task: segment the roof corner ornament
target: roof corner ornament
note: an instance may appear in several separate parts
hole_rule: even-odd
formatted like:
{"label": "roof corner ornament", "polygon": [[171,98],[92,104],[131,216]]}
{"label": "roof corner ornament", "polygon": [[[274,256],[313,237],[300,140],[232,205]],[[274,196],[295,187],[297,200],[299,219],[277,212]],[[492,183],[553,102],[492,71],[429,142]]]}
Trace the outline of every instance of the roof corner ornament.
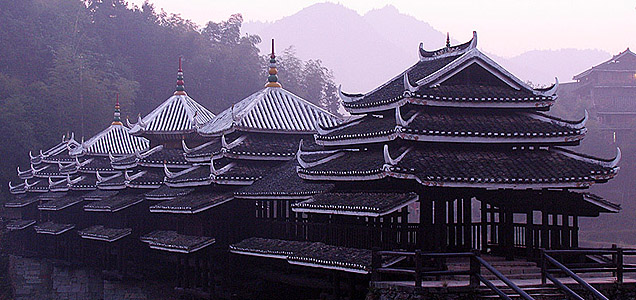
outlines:
{"label": "roof corner ornament", "polygon": [[226,140],[225,135],[226,134],[222,134],[221,138],[222,148],[228,149],[230,148]]}
{"label": "roof corner ornament", "polygon": [[51,178],[52,177],[48,177],[48,183],[50,189],[54,184]]}
{"label": "roof corner ornament", "polygon": [[37,156],[33,156],[32,153],[32,152],[33,151],[29,150],[29,156],[32,161],[33,159],[37,158]]}
{"label": "roof corner ornament", "polygon": [[132,180],[130,175],[128,174],[129,170],[125,170],[124,172],[125,180],[126,182],[130,182]]}
{"label": "roof corner ornament", "polygon": [[104,178],[99,172],[99,170],[97,170],[96,173],[97,183],[99,183],[103,182]]}
{"label": "roof corner ornament", "polygon": [[449,32],[447,32],[446,41],[446,48],[450,48],[451,46]]}
{"label": "roof corner ornament", "polygon": [[138,114],[138,120],[137,124],[143,129],[147,128],[146,127],[146,124],[144,123],[142,118],[140,114]]}
{"label": "roof corner ornament", "polygon": [[303,143],[303,139],[301,139],[299,143],[299,145],[298,150],[296,154],[296,158],[298,163],[302,168],[306,169],[310,167],[310,165],[302,159],[303,150],[302,149]]}
{"label": "roof corner ornament", "polygon": [[355,97],[349,96],[342,92],[342,88],[341,90],[342,85],[339,85],[338,90],[338,94],[341,100],[346,103],[356,102],[362,98],[362,96],[357,96]]}
{"label": "roof corner ornament", "polygon": [[544,96],[555,96],[559,86],[559,81],[557,77],[555,77],[555,82],[550,89],[538,93]]}
{"label": "roof corner ornament", "polygon": [[79,167],[83,165],[79,162],[78,156],[75,156],[75,160],[74,162],[75,166]]}
{"label": "roof corner ornament", "polygon": [[108,152],[108,156],[109,158],[111,163],[115,161],[116,159],[116,158],[112,153],[111,151]]}
{"label": "roof corner ornament", "polygon": [[573,127],[576,129],[580,129],[584,128],[589,118],[589,114],[586,108],[584,111],[584,117]]}
{"label": "roof corner ornament", "polygon": [[132,128],[135,124],[132,124],[129,119],[129,116],[126,116],[126,124],[128,128]]}
{"label": "roof corner ornament", "polygon": [[424,51],[424,46],[423,42],[420,42],[419,47],[417,53],[418,51],[418,55],[421,62],[422,61],[426,60],[426,58],[423,54],[422,56],[422,51]]}
{"label": "roof corner ornament", "polygon": [[395,108],[395,117],[397,124],[398,125],[402,127],[408,127],[413,120],[419,115],[419,112],[416,113],[407,120],[404,120],[402,116],[400,106],[399,106]]}
{"label": "roof corner ornament", "polygon": [[[66,178],[67,184],[71,184],[72,182],[70,178],[70,174],[66,174]],[[50,177],[49,178],[50,180]]]}
{"label": "roof corner ornament", "polygon": [[412,148],[410,148],[406,149],[403,153],[396,158],[394,159],[392,158],[389,152],[389,148],[388,143],[384,145],[383,153],[385,164],[392,165],[397,165],[406,155],[406,154],[410,152]]}
{"label": "roof corner ornament", "polygon": [[211,175],[218,175],[219,172],[217,170],[214,165],[214,157],[212,154],[210,157],[210,171]]}
{"label": "roof corner ornament", "polygon": [[188,154],[186,153],[191,153],[192,151],[192,149],[187,146],[185,139],[182,139],[182,147],[185,153]]}
{"label": "roof corner ornament", "polygon": [[608,165],[608,167],[612,168],[616,168],[622,157],[622,153],[619,147],[617,147],[617,153],[615,157]]}
{"label": "roof corner ornament", "polygon": [[403,82],[404,84],[404,95],[405,97],[409,97],[411,96],[417,91],[418,87],[412,85],[409,79],[408,72],[404,72]]}
{"label": "roof corner ornament", "polygon": [[279,88],[283,86],[278,82],[277,71],[276,58],[274,50],[274,39],[272,39],[272,49],[269,62],[269,68],[268,72],[269,76],[268,77],[268,81],[265,87],[277,87]]}
{"label": "roof corner ornament", "polygon": [[468,48],[471,49],[476,49],[477,45],[478,38],[477,37],[477,31],[473,31],[473,36],[471,40]]}
{"label": "roof corner ornament", "polygon": [[169,170],[169,169],[166,162],[164,162],[163,167],[164,172],[167,178],[174,178],[175,176],[175,174]]}
{"label": "roof corner ornament", "polygon": [[45,157],[42,150],[40,148],[39,152],[39,156],[41,157]]}
{"label": "roof corner ornament", "polygon": [[10,191],[15,189],[17,186],[12,186],[12,182],[10,181],[9,180],[8,185]]}

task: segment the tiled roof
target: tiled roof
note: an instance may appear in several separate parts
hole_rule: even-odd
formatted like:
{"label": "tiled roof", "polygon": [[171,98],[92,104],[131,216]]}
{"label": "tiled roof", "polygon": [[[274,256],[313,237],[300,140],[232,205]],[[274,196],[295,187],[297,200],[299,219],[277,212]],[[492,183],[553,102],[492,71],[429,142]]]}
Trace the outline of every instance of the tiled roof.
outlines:
{"label": "tiled roof", "polygon": [[147,134],[176,134],[195,131],[198,124],[202,124],[214,118],[214,114],[198,103],[187,95],[173,95],[142,119],[132,126],[130,133],[134,135]]}
{"label": "tiled roof", "polygon": [[59,235],[75,228],[75,224],[63,224],[51,222],[49,221],[50,222],[40,223],[36,225],[35,224],[35,229],[36,233],[41,234]]}
{"label": "tiled roof", "polygon": [[235,145],[232,145],[232,140],[226,139],[230,147],[223,147],[224,156],[228,157],[244,159],[255,159],[259,160],[264,159],[288,160],[294,157],[301,139],[310,140],[314,137],[307,135],[282,135],[250,133],[244,135],[244,139]]}
{"label": "tiled roof", "polygon": [[604,182],[613,177],[618,170],[616,166],[617,160],[609,161],[588,157],[558,148],[525,148],[521,149],[514,147],[478,147],[429,144],[398,148],[394,147],[393,154],[389,153],[388,145],[384,149],[377,147],[366,150],[349,152],[318,165],[305,168],[299,168],[298,172],[301,177],[316,180],[369,180],[380,179],[388,176],[392,177],[414,179],[427,186],[466,187],[537,188],[562,188],[566,187],[583,188],[597,182]]}
{"label": "tiled roof", "polygon": [[299,132],[310,133],[316,130],[315,126],[318,122],[324,126],[332,126],[338,123],[338,118],[325,110],[281,88],[275,87],[267,87],[242,100],[220,114],[209,122],[200,127],[198,132],[203,135],[219,135],[236,130],[266,132]]}
{"label": "tiled roof", "polygon": [[200,192],[196,192],[183,196],[177,196],[175,199],[162,202],[149,208],[151,212],[160,213],[175,213],[192,214],[201,212],[230,201],[233,199],[232,193],[222,192],[215,192],[204,191]]}
{"label": "tiled roof", "polygon": [[71,180],[69,187],[72,190],[80,191],[93,190],[97,189],[97,178],[95,174],[84,174],[75,180]]}
{"label": "tiled roof", "polygon": [[116,212],[132,206],[142,202],[143,200],[143,195],[139,194],[124,194],[98,201],[93,201],[89,203],[84,205],[84,211],[109,212]]}
{"label": "tiled roof", "polygon": [[237,254],[265,257],[284,259],[291,264],[337,270],[348,272],[367,274],[370,270],[371,264],[371,250],[333,246],[318,242],[289,241],[284,240],[257,238],[250,238],[230,246],[230,252]]}
{"label": "tiled roof", "polygon": [[109,242],[113,242],[118,240],[129,235],[133,230],[129,228],[109,228],[102,225],[96,225],[78,231],[78,233],[82,238],[87,239],[103,241]]}
{"label": "tiled roof", "polygon": [[84,153],[91,154],[99,154],[104,155],[109,154],[118,155],[129,154],[142,151],[148,148],[150,144],[148,140],[142,137],[137,137],[133,136],[129,133],[129,129],[122,125],[110,125],[109,127],[84,142],[74,151],[70,151],[70,155],[79,155]]}
{"label": "tiled roof", "polygon": [[6,226],[7,230],[13,231],[18,230],[22,230],[27,228],[35,224],[37,222],[34,220],[26,220],[19,219],[15,220],[11,220]]}
{"label": "tiled roof", "polygon": [[334,184],[324,183],[319,183],[302,179],[296,174],[297,160],[291,160],[282,165],[273,169],[266,175],[252,184],[241,189],[234,194],[238,198],[242,198],[255,199],[259,198],[268,199],[306,199],[312,195],[324,192],[333,188]]}
{"label": "tiled roof", "polygon": [[126,186],[134,188],[159,188],[163,184],[164,180],[164,173],[160,169],[154,168],[149,168],[144,170],[139,171],[133,174],[132,173],[125,176],[129,176],[126,180]]}
{"label": "tiled roof", "polygon": [[315,195],[311,199],[298,203],[292,204],[292,210],[295,212],[344,215],[363,216],[377,217],[386,215],[402,208],[409,204],[418,200],[418,195],[414,193],[336,193],[324,193]]}
{"label": "tiled roof", "polygon": [[188,148],[185,142],[183,142],[184,154],[186,160],[190,162],[209,162],[211,157],[220,157],[222,149],[221,141],[219,138],[215,138],[212,140],[192,148]]}
{"label": "tiled roof", "polygon": [[118,191],[106,190],[97,190],[90,192],[82,196],[84,200],[91,201],[97,201],[109,198],[114,196],[118,194],[119,193]]}
{"label": "tiled roof", "polygon": [[184,196],[189,194],[195,190],[191,188],[175,188],[169,187],[163,184],[162,186],[149,192],[145,194],[145,200],[169,200],[173,199],[178,196]]}
{"label": "tiled roof", "polygon": [[115,172],[115,169],[112,168],[111,163],[109,157],[103,156],[93,156],[91,161],[81,166],[79,169],[80,172],[88,173],[92,173],[98,171],[103,173],[108,172]]}
{"label": "tiled roof", "polygon": [[70,196],[62,197],[58,199],[44,202],[38,205],[38,210],[57,211],[64,209],[80,203],[83,201],[83,197],[76,195]]}
{"label": "tiled roof", "polygon": [[122,173],[116,173],[118,174],[111,175],[105,176],[107,175],[101,176],[100,180],[97,181],[96,185],[99,189],[108,190],[113,190],[124,189],[126,186],[126,179],[124,174]]}
{"label": "tiled roof", "polygon": [[[534,89],[518,78],[511,74],[476,48],[476,32],[472,40],[462,46],[448,47],[432,52],[420,50],[420,61],[400,74],[374,90],[365,94],[351,94],[341,93],[344,107],[352,113],[362,113],[386,110],[408,103],[431,106],[467,107],[501,107],[535,109],[547,109],[552,105],[555,99],[554,95],[558,82],[551,89]],[[464,70],[475,71],[477,75],[467,75],[474,79],[479,79],[481,82],[473,82],[461,77],[455,77],[456,73],[461,75]]]}
{"label": "tiled roof", "polygon": [[186,253],[192,253],[211,245],[215,242],[214,238],[202,236],[195,236],[179,234],[174,231],[154,231],[141,237],[142,242],[146,242],[153,249],[171,252]]}
{"label": "tiled roof", "polygon": [[610,59],[583,72],[573,77],[574,80],[578,80],[588,75],[594,71],[627,71],[636,72],[636,54],[632,52],[628,47],[626,50],[614,56]]}
{"label": "tiled roof", "polygon": [[143,166],[158,167],[163,167],[164,163],[168,164],[170,166],[187,166],[188,162],[185,158],[183,149],[167,149],[162,147],[162,148],[156,151],[152,151],[149,155],[145,156],[139,161],[139,165]]}
{"label": "tiled roof", "polygon": [[[367,106],[373,103],[377,103],[402,96],[405,90],[404,81],[404,73],[408,72],[409,79],[414,82],[419,80],[431,74],[457,59],[460,55],[455,55],[433,60],[420,61],[384,84],[368,93],[362,95],[344,94],[353,97],[362,97],[358,100],[353,102],[342,102],[345,107]],[[393,101],[399,100],[398,98]]]}
{"label": "tiled roof", "polygon": [[24,207],[36,202],[40,201],[39,200],[38,194],[30,193],[26,194],[22,194],[11,197],[9,199],[7,202],[5,202],[4,206],[8,208],[15,208]]}
{"label": "tiled roof", "polygon": [[498,109],[470,109],[431,107],[419,108],[407,105],[401,108],[396,108],[396,113],[388,113],[381,115],[368,115],[362,118],[331,129],[323,129],[323,134],[316,135],[316,143],[327,146],[334,145],[360,144],[389,141],[398,138],[410,140],[437,142],[494,143],[557,143],[562,144],[576,142],[583,138],[586,131],[584,127],[586,119],[578,121],[566,121],[536,112],[509,111]]}

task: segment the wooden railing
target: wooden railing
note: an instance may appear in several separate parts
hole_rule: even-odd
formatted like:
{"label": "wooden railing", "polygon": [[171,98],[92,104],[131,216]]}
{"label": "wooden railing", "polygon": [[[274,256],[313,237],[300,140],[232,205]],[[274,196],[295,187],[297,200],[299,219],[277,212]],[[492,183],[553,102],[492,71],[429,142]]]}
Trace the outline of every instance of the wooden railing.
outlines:
{"label": "wooden railing", "polygon": [[[549,250],[541,249],[540,262],[542,278],[542,284],[547,284],[547,280],[549,280],[562,290],[568,294],[571,298],[583,300],[584,298],[579,295],[556,278],[553,274],[558,273],[567,275],[573,279],[585,290],[595,298],[601,300],[607,300],[608,298],[582,279],[577,273],[612,273],[618,283],[623,283],[624,273],[629,272],[636,272],[636,265],[628,265],[624,263],[624,256],[628,255],[632,256],[636,256],[636,250],[613,247],[608,249],[587,249],[583,248],[562,250]],[[599,258],[594,262],[589,262],[591,257]],[[559,256],[562,261],[557,260],[554,256]]]}
{"label": "wooden railing", "polygon": [[[458,275],[469,275],[469,286],[475,288],[480,287],[480,282],[504,299],[511,300],[510,296],[506,294],[499,288],[481,274],[481,267],[485,268],[511,289],[515,291],[519,296],[526,300],[532,300],[534,299],[530,296],[481,257],[479,251],[452,253],[427,253],[417,250],[413,252],[397,251],[372,251],[372,263],[371,278],[372,282],[382,281],[382,275],[387,274],[413,276],[414,286],[418,288],[422,286],[423,277],[432,276],[436,277]],[[452,258],[468,258],[470,261],[468,270],[448,270],[443,267],[443,262]],[[397,260],[399,258],[406,258],[413,262],[413,267],[409,268],[405,267],[392,267],[383,265],[384,260],[388,262]],[[436,261],[437,262],[425,266],[424,261]]]}

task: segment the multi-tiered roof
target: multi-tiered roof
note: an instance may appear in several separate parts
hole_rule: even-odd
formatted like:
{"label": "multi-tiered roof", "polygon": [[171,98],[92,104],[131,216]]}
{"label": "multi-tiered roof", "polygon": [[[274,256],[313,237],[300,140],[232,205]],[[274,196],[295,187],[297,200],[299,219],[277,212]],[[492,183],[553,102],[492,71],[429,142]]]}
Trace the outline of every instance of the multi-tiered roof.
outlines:
{"label": "multi-tiered roof", "polygon": [[305,179],[327,181],[363,181],[376,180],[389,177],[414,180],[424,186],[501,189],[585,188],[595,183],[608,181],[617,173],[620,150],[615,158],[606,160],[577,153],[562,147],[579,144],[586,132],[587,113],[578,121],[563,120],[545,113],[555,101],[558,82],[546,89],[534,89],[508,72],[477,49],[477,37],[476,32],[469,42],[456,46],[449,45],[436,51],[425,51],[420,44],[418,62],[381,86],[365,94],[351,94],[340,92],[345,108],[357,117],[346,123],[321,127],[315,137],[316,144],[332,148],[312,149],[298,149],[298,175]]}

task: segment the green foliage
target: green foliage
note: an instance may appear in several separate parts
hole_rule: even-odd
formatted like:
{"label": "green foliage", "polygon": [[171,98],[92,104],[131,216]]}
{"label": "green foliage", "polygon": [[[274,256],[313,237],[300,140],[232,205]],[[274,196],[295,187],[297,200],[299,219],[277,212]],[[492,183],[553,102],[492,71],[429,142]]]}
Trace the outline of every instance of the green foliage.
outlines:
{"label": "green foliage", "polygon": [[[146,114],[174,93],[178,57],[183,56],[186,90],[189,95],[214,112],[218,113],[264,86],[266,82],[267,59],[260,54],[256,45],[262,41],[256,35],[241,35],[242,17],[239,13],[220,23],[209,22],[202,28],[178,15],[156,11],[153,5],[147,2],[139,7],[129,5],[123,0],[22,0],[18,1],[0,1],[0,46],[0,124],[5,142],[0,145],[0,152],[4,158],[0,165],[0,182],[16,181],[15,166],[28,167],[28,151],[44,150],[57,143],[63,134],[74,131],[77,137],[89,137],[108,126],[112,120],[115,94],[119,92],[123,118],[129,116],[134,120],[137,114]],[[291,52],[278,61],[290,60],[289,75],[281,71],[281,76],[296,83],[285,87],[291,91],[332,110],[336,101],[331,73],[317,60],[301,61]],[[0,191],[7,192],[6,183]]]}

